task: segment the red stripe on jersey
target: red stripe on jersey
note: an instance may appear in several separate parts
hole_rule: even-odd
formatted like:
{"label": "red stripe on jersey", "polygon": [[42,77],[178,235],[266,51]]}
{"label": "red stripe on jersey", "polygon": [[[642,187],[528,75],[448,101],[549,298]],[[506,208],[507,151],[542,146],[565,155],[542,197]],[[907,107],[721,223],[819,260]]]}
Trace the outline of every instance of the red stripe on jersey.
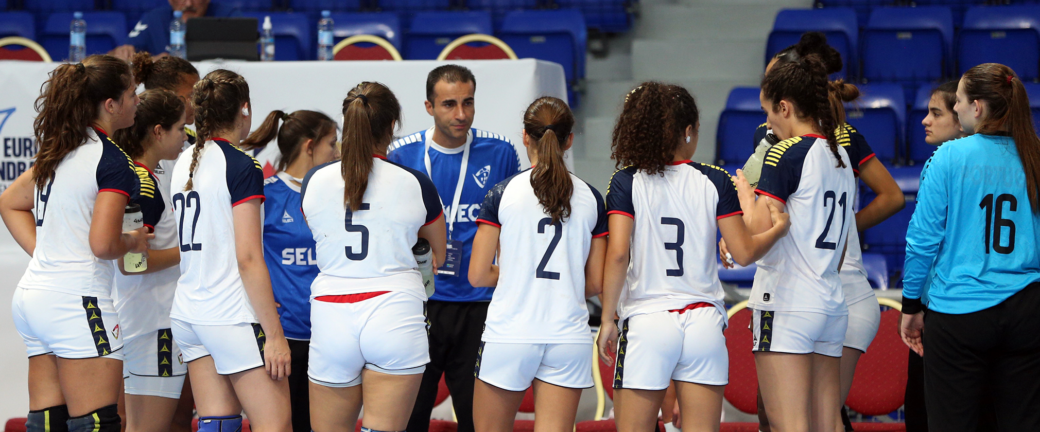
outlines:
{"label": "red stripe on jersey", "polygon": [[[443,209],[438,216],[432,220],[424,224],[423,226],[426,226],[431,224],[437,221],[437,219],[444,215]],[[302,213],[302,209],[301,207],[301,211]]]}
{"label": "red stripe on jersey", "polygon": [[109,135],[105,130],[97,126],[93,126],[93,127],[97,132],[101,132],[103,134],[107,136]]}
{"label": "red stripe on jersey", "polygon": [[806,134],[805,137],[810,137],[820,139],[826,139],[826,137],[816,134]]}
{"label": "red stripe on jersey", "polygon": [[143,226],[148,228],[150,233],[154,233],[155,229],[153,225],[145,224]]}
{"label": "red stripe on jersey", "polygon": [[482,223],[494,226],[500,228],[502,227],[502,225],[482,219],[476,219],[475,223]]}
{"label": "red stripe on jersey", "polygon": [[121,194],[127,196],[129,199],[130,195],[128,192],[122,190],[109,188],[105,188],[107,189],[103,189],[99,190],[99,194],[101,192],[113,192]]}
{"label": "red stripe on jersey", "polygon": [[863,163],[871,159],[876,157],[876,155],[875,153],[871,153],[871,154],[863,158],[858,164],[862,166]]}
{"label": "red stripe on jersey", "polygon": [[610,233],[609,232],[605,232],[597,235],[594,235],[593,238],[598,238],[606,236]]}
{"label": "red stripe on jersey", "polygon": [[740,215],[741,215],[745,212],[742,211],[738,211],[719,216],[717,216],[717,220],[719,220],[733,216]]}
{"label": "red stripe on jersey", "polygon": [[375,154],[373,154],[373,157],[385,160],[387,160],[387,157],[383,155]]}
{"label": "red stripe on jersey", "polygon": [[315,300],[330,303],[356,303],[376,297],[390,292],[388,291],[379,291],[375,292],[341,295],[330,295],[315,297]]}
{"label": "red stripe on jersey", "polygon": [[856,169],[853,169],[854,175],[855,177],[859,177],[860,173],[860,171]]}
{"label": "red stripe on jersey", "polygon": [[634,219],[634,215],[631,214],[623,211],[617,210],[612,210],[607,213],[608,215],[615,214],[623,215],[628,217]]}
{"label": "red stripe on jersey", "polygon": [[690,163],[693,161],[691,160],[682,160],[680,161],[673,161],[668,163],[668,165],[678,165],[683,164]]}
{"label": "red stripe on jersey", "polygon": [[786,201],[776,196],[763,191],[759,189],[756,189],[755,192],[757,194],[764,195],[777,200],[785,204],[786,206]]}
{"label": "red stripe on jersey", "polygon": [[670,312],[682,314],[687,311],[701,308],[714,307],[714,305],[710,303],[704,302],[698,302],[690,304],[685,307],[680,309],[671,310],[667,311]]}
{"label": "red stripe on jersey", "polygon": [[247,201],[254,199],[260,199],[262,203],[265,199],[265,195],[254,195],[242,199],[232,204],[232,208]]}
{"label": "red stripe on jersey", "polygon": [[210,140],[222,142],[229,144],[231,144],[232,143],[228,140],[223,138],[215,137]]}

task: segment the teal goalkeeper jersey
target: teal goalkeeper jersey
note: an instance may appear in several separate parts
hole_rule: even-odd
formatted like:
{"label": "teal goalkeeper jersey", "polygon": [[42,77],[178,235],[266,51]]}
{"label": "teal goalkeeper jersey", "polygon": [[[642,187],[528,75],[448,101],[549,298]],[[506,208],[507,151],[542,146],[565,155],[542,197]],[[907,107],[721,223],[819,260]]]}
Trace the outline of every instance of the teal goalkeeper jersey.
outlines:
{"label": "teal goalkeeper jersey", "polygon": [[[1036,248],[1040,232],[1040,215],[1032,211],[1023,167],[1012,139],[1005,136],[977,134],[946,143],[938,149],[923,169],[916,208],[908,229],[903,293],[905,314],[919,311],[921,292],[927,288],[930,310],[951,314],[966,314],[986,309],[999,304],[1032,283],[1040,280],[1040,253]],[[930,269],[935,266],[929,287],[924,287]]]}

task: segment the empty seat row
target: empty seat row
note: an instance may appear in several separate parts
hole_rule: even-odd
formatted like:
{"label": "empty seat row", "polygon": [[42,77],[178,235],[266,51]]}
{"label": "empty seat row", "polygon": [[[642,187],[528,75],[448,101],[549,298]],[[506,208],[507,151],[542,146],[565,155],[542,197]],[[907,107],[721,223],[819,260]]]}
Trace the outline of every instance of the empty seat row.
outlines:
{"label": "empty seat row", "polygon": [[814,6],[823,8],[832,7],[849,7],[855,10],[861,27],[866,25],[872,10],[881,7],[904,6],[945,6],[951,8],[955,26],[959,27],[963,21],[964,16],[967,9],[974,6],[1019,4],[1038,3],[1034,0],[817,0]]}

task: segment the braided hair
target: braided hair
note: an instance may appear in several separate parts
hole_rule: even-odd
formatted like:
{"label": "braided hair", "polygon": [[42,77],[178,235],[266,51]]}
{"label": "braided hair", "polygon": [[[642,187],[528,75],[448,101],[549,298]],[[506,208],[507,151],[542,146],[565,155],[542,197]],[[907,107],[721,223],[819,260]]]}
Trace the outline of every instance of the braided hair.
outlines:
{"label": "braided hair", "polygon": [[219,131],[233,128],[238,119],[241,106],[250,101],[248,84],[242,76],[234,72],[223,69],[218,69],[209,73],[195,84],[192,102],[195,113],[195,123],[198,136],[198,143],[194,146],[188,181],[185,186],[185,191],[193,189],[193,175],[198,165],[205,142],[213,137]]}
{"label": "braided hair", "polygon": [[785,100],[794,105],[796,116],[800,119],[808,119],[827,140],[829,148],[837,160],[837,167],[845,168],[846,166],[839,153],[836,132],[839,121],[831,103],[831,88],[827,75],[827,68],[818,55],[811,54],[794,61],[775,65],[764,77],[761,86],[765,99],[771,101],[773,111],[778,110],[780,101]]}

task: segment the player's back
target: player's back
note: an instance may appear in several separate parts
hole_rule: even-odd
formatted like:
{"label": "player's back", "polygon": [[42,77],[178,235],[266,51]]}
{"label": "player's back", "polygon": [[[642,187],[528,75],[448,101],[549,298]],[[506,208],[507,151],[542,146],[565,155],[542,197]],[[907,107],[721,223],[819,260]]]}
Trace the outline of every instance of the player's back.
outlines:
{"label": "player's back", "polygon": [[840,169],[826,139],[817,135],[808,135],[783,141],[774,146],[767,155],[757,193],[783,202],[791,219],[791,227],[787,236],[783,237],[759,262],[749,306],[758,310],[815,312],[830,315],[842,315],[847,313],[838,272],[838,266],[846,243],[850,224],[855,224],[853,208],[856,186],[848,155],[842,146],[838,150],[845,167]]}
{"label": "player's back", "polygon": [[341,173],[341,162],[337,161],[313,168],[305,178],[302,189],[302,208],[315,241],[318,266],[320,271],[312,286],[311,297],[383,291],[404,291],[425,300],[426,296],[415,258],[411,251],[417,240],[419,228],[436,220],[443,212],[437,192],[429,178],[419,172],[390,162],[381,157],[375,156],[360,210],[352,212],[344,202],[345,183]]}
{"label": "player's back", "polygon": [[500,227],[499,279],[489,309],[483,340],[490,342],[563,343],[591,343],[585,299],[585,267],[593,238],[607,235],[606,216],[602,197],[596,190],[576,176],[569,175],[574,189],[570,199],[571,213],[565,220],[555,222],[546,214],[531,185],[532,170],[526,170],[494,186],[484,201],[478,221]]}

